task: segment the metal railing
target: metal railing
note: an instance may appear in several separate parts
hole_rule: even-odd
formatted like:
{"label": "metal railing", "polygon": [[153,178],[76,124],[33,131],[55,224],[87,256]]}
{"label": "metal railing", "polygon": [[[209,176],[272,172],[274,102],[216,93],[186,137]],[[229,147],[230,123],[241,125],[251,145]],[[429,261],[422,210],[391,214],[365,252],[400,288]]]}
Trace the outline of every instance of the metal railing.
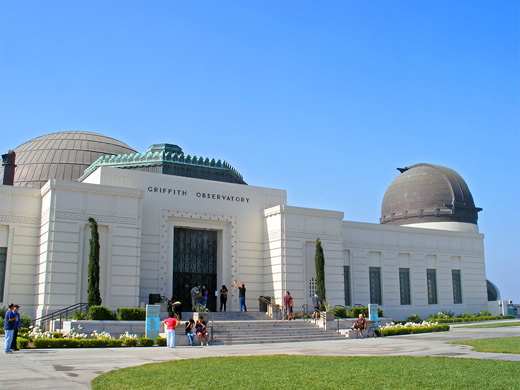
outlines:
{"label": "metal railing", "polygon": [[82,312],[88,312],[89,303],[78,303],[67,307],[45,315],[34,320],[33,321],[33,327],[37,324],[45,331],[45,324],[51,322],[55,321],[56,319],[60,319],[59,327],[62,328],[62,323],[64,316],[66,320],[69,316],[69,314],[72,315],[77,311]]}
{"label": "metal railing", "polygon": [[282,308],[278,305],[274,304],[265,298],[265,297],[262,296],[258,298],[259,302],[266,305],[268,315],[273,319],[275,316],[279,316],[282,312]]}

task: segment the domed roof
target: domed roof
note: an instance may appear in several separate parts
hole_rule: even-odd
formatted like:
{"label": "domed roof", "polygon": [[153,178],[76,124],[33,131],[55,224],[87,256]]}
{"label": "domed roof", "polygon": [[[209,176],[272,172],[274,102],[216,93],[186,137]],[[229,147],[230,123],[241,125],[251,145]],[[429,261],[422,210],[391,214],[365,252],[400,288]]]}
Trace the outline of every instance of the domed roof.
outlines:
{"label": "domed roof", "polygon": [[478,214],[482,209],[475,207],[472,195],[466,183],[459,174],[450,168],[428,164],[417,164],[412,166],[398,169],[401,173],[389,186],[384,196],[382,206],[380,224],[400,225],[413,224],[424,222],[461,222],[477,224]]}
{"label": "domed roof", "polygon": [[[50,179],[57,179],[71,181],[76,181],[91,164],[101,156],[136,153],[136,151],[121,141],[99,134],[79,131],[67,131],[41,136],[25,143],[15,149],[16,157],[16,165],[14,185],[24,187],[41,187]],[[0,177],[2,177],[2,170],[0,167]]]}

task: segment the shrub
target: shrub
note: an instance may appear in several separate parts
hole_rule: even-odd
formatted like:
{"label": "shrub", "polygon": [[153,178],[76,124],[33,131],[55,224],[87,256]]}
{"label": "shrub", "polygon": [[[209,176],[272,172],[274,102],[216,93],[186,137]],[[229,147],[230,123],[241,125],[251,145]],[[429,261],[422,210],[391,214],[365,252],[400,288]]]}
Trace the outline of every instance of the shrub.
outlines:
{"label": "shrub", "polygon": [[347,312],[345,307],[335,307],[332,309],[332,313],[333,311],[335,317],[342,318],[346,318],[347,316]]}
{"label": "shrub", "polygon": [[[368,307],[350,307],[349,309],[348,307],[347,317],[350,318],[355,318],[359,317],[359,314],[363,314],[366,317],[368,317]],[[383,316],[383,312],[382,309],[378,308],[378,316],[381,317]]]}
{"label": "shrub", "polygon": [[5,333],[4,328],[0,328],[0,335],[4,335]]}
{"label": "shrub", "polygon": [[22,315],[21,313],[20,319],[21,322],[19,327],[28,328],[32,325],[32,318],[28,315],[24,313]]}
{"label": "shrub", "polygon": [[489,316],[491,316],[491,313],[489,311],[485,310],[482,311],[478,313],[478,317]]}
{"label": "shrub", "polygon": [[18,331],[18,334],[24,333],[28,333],[29,332],[29,328],[27,327],[20,327]]}
{"label": "shrub", "polygon": [[52,337],[53,338],[57,339],[59,338],[63,338],[63,333],[61,332],[49,332],[49,333]]}
{"label": "shrub", "polygon": [[88,313],[76,310],[75,309],[74,315],[73,313],[72,319],[77,320],[87,320],[89,317]]}
{"label": "shrub", "polygon": [[119,339],[105,339],[104,341],[106,342],[106,346],[111,347],[122,347],[123,345],[123,340]]}
{"label": "shrub", "polygon": [[33,341],[33,346],[36,348],[72,348],[79,347],[81,341],[91,341],[89,340],[67,339],[59,338],[61,339],[50,339],[38,338]]}
{"label": "shrub", "polygon": [[114,318],[113,314],[111,310],[104,306],[91,306],[89,309],[89,319],[94,320],[113,320]]}
{"label": "shrub", "polygon": [[463,322],[480,321],[496,320],[507,319],[513,319],[516,317],[512,315],[508,315],[506,316],[487,316],[479,317],[475,316],[464,318],[457,318],[439,319],[435,320],[440,323],[459,323]]}
{"label": "shrub", "polygon": [[138,340],[137,338],[125,338],[127,339],[122,339],[124,340],[124,344],[128,347],[133,347],[137,346]]}
{"label": "shrub", "polygon": [[147,338],[143,336],[139,341],[139,345],[142,347],[150,347],[154,345],[154,340],[150,338]]}
{"label": "shrub", "polygon": [[471,313],[466,312],[458,316],[458,318],[468,319],[475,318],[476,316],[475,314],[471,314]]}
{"label": "shrub", "polygon": [[22,349],[28,348],[27,347],[29,343],[29,340],[25,338],[19,337],[17,337],[17,348]]}
{"label": "shrub", "polygon": [[167,340],[166,338],[158,337],[155,340],[156,344],[159,346],[166,346],[167,344]]}
{"label": "shrub", "polygon": [[146,320],[146,309],[144,308],[119,308],[118,307],[116,316],[117,320],[125,320],[132,321],[130,320],[138,321],[142,321]]}
{"label": "shrub", "polygon": [[408,316],[406,321],[408,322],[421,323],[422,321],[422,319],[418,313],[415,313]]}
{"label": "shrub", "polygon": [[421,327],[404,327],[394,328],[380,329],[380,333],[381,333],[385,336],[399,335],[406,334],[412,334],[423,333],[434,332],[449,331],[450,327],[449,325],[433,325],[435,326]]}

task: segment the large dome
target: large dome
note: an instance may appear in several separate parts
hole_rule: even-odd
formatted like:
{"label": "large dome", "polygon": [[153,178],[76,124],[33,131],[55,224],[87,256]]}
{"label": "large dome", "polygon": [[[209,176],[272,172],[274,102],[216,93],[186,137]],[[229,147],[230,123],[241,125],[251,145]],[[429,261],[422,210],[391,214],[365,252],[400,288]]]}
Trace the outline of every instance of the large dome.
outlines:
{"label": "large dome", "polygon": [[380,224],[402,225],[415,224],[427,222],[457,222],[477,224],[478,214],[482,209],[475,207],[472,195],[466,183],[460,175],[450,168],[428,164],[418,164],[398,170],[402,173],[389,186],[384,196]]}
{"label": "large dome", "polygon": [[[76,181],[91,164],[97,160],[100,156],[136,153],[136,151],[121,141],[95,133],[76,131],[69,131],[50,134],[38,137],[21,145],[14,150],[16,154],[16,166],[14,182],[14,186],[40,188],[50,179],[57,179],[71,181]],[[4,170],[0,168],[0,178]]]}

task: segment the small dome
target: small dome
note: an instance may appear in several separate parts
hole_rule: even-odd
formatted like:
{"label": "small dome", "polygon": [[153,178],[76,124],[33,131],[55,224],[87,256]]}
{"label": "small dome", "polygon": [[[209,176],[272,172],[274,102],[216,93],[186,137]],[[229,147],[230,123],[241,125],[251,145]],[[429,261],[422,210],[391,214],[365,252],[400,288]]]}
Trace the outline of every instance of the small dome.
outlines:
{"label": "small dome", "polygon": [[[19,146],[14,150],[16,154],[16,164],[14,186],[40,188],[50,179],[56,179],[70,181],[77,181],[84,171],[88,167],[101,156],[137,153],[136,151],[121,141],[95,133],[75,131],[70,131],[50,134],[38,137]],[[3,168],[0,168],[0,177],[2,177]]]}
{"label": "small dome", "polygon": [[466,183],[459,174],[450,168],[428,164],[417,164],[410,167],[397,169],[402,173],[389,186],[383,198],[380,224],[400,225],[415,224],[423,222],[459,222],[477,224],[478,214],[482,209],[475,207],[472,195]]}

